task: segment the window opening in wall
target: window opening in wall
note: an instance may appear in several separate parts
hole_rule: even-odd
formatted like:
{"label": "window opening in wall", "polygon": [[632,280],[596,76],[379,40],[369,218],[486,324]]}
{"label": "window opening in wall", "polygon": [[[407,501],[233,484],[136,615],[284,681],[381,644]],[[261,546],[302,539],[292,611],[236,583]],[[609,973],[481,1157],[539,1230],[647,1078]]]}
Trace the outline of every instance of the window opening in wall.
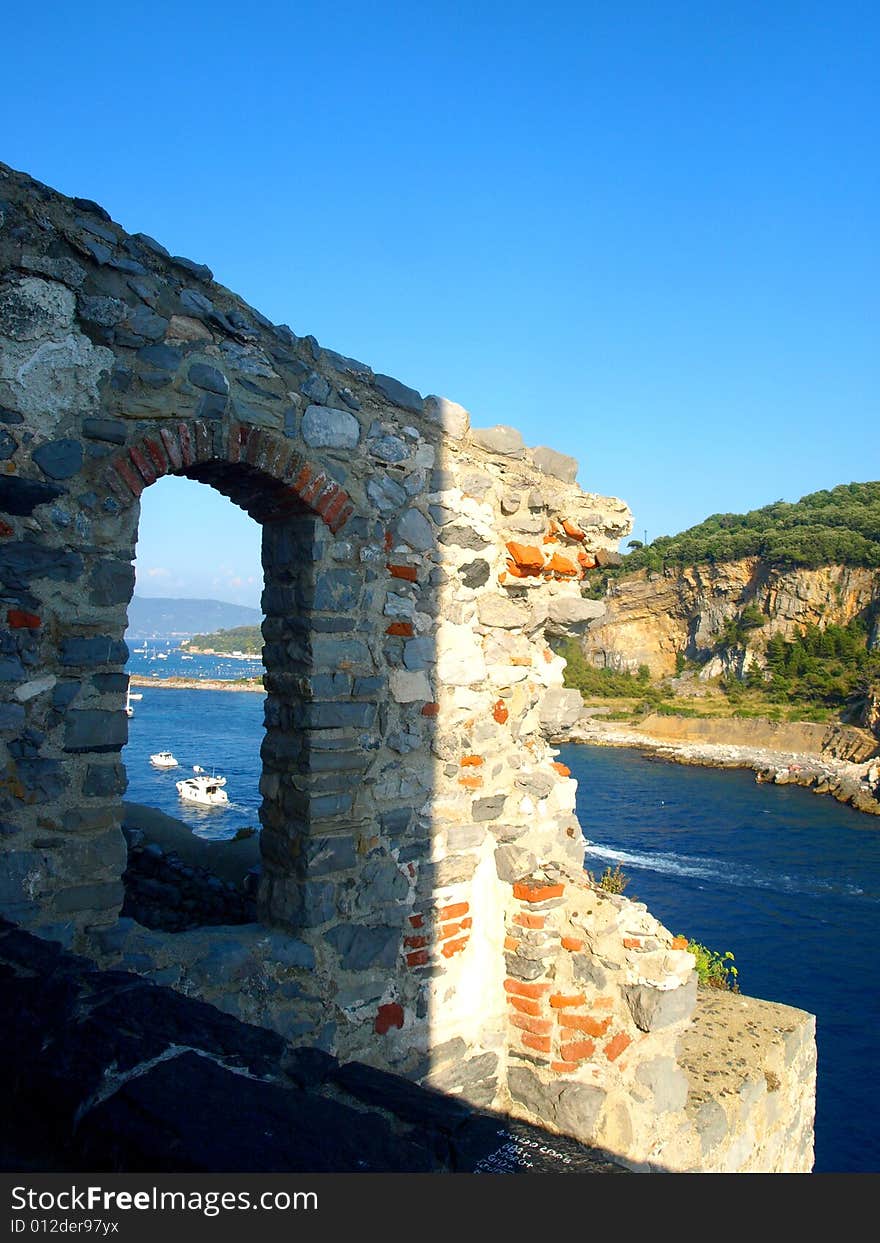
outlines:
{"label": "window opening in wall", "polygon": [[128,742],[122,753],[128,780],[123,827],[129,847],[124,913],[149,927],[178,932],[197,925],[248,922],[256,918],[255,902],[259,863],[260,752],[265,694],[263,690],[260,525],[213,488],[184,478],[167,476],[145,490],[141,498],[134,595],[128,610]]}

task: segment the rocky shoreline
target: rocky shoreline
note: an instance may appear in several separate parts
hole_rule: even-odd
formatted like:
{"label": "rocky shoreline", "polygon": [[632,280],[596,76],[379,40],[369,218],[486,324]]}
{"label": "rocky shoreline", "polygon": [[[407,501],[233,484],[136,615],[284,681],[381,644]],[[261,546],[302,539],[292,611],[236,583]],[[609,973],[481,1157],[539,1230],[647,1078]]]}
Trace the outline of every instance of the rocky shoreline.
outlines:
{"label": "rocky shoreline", "polygon": [[236,681],[217,679],[190,679],[182,677],[156,678],[139,675],[132,675],[129,680],[132,687],[150,687],[166,689],[203,690],[216,690],[242,692],[255,692],[264,693],[264,687],[261,679],[243,679]]}
{"label": "rocky shoreline", "polygon": [[880,816],[880,759],[873,757],[860,764],[829,755],[783,751],[760,747],[656,738],[634,729],[593,718],[582,718],[553,738],[554,743],[575,743],[640,749],[657,758],[681,764],[725,768],[751,768],[756,774],[756,781],[778,784],[794,784],[812,789],[816,794],[829,794],[844,804],[871,815]]}

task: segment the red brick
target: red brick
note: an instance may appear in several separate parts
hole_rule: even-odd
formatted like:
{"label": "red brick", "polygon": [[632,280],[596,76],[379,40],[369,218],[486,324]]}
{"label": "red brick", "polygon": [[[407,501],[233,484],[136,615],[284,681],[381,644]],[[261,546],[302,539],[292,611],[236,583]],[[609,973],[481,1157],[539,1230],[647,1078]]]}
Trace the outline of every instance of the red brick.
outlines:
{"label": "red brick", "polygon": [[14,533],[14,528],[9,523],[4,520],[0,520],[0,536],[7,537]]}
{"label": "red brick", "polygon": [[631,1037],[625,1033],[621,1032],[615,1035],[604,1047],[604,1052],[609,1061],[614,1061],[631,1043]]}
{"label": "red brick", "polygon": [[543,1007],[538,1001],[512,996],[508,996],[508,1003],[518,1012],[535,1017],[540,1016],[543,1012]]}
{"label": "red brick", "polygon": [[565,533],[568,537],[582,542],[586,538],[584,531],[575,523],[564,518],[562,522],[562,527]]}
{"label": "red brick", "polygon": [[191,466],[195,461],[195,453],[193,439],[189,426],[184,423],[178,423],[178,437],[180,445],[182,461],[184,466]]}
{"label": "red brick", "polygon": [[594,1009],[611,1010],[614,1006],[614,998],[609,996],[592,999],[591,1006]]}
{"label": "red brick", "polygon": [[335,534],[339,532],[354,512],[354,505],[350,502],[345,504],[338,514],[331,521],[328,517],[327,524],[330,530]]}
{"label": "red brick", "polygon": [[525,1046],[536,1051],[549,1054],[551,1050],[551,1041],[549,1037],[537,1036],[527,1032],[523,1032],[521,1036],[521,1043]]}
{"label": "red brick", "polygon": [[463,776],[458,779],[458,783],[466,789],[476,790],[481,788],[483,784],[483,780],[482,776]]}
{"label": "red brick", "polygon": [[441,948],[441,952],[444,957],[449,958],[464,950],[469,939],[468,935],[456,940],[450,940],[445,942]]}
{"label": "red brick", "polygon": [[483,765],[484,761],[482,757],[477,755],[466,755],[461,758],[460,763],[461,767],[478,767]]}
{"label": "red brick", "polygon": [[598,1021],[590,1016],[561,1013],[557,1016],[559,1024],[563,1029],[574,1029],[584,1032],[588,1035],[595,1037],[604,1036],[611,1024],[612,1019],[609,1015],[604,1020]]}
{"label": "red brick", "polygon": [[496,701],[493,710],[493,716],[496,723],[503,724],[507,722],[509,715],[508,709],[503,700],[500,699]]}
{"label": "red brick", "polygon": [[562,1059],[567,1062],[578,1062],[590,1058],[595,1054],[596,1048],[595,1043],[590,1040],[583,1040],[569,1042],[561,1045],[560,1050],[560,1054]]}
{"label": "red brick", "polygon": [[318,471],[301,490],[300,494],[303,501],[310,506],[314,508],[314,503],[328,482],[327,476],[323,472]]}
{"label": "red brick", "polygon": [[417,936],[412,935],[404,937],[404,946],[410,949],[417,949],[422,948],[428,945],[428,938],[425,936]]}
{"label": "red brick", "polygon": [[424,949],[420,949],[406,954],[406,962],[409,967],[415,967],[427,964],[429,960],[428,950]]}
{"label": "red brick", "polygon": [[164,448],[159,441],[154,438],[147,437],[142,442],[143,448],[146,454],[150,459],[155,467],[157,476],[161,476],[167,473],[169,468],[169,461]]}
{"label": "red brick", "polygon": [[540,930],[544,928],[546,916],[542,914],[533,914],[524,912],[520,912],[514,916],[513,922],[519,926],[534,930]]}
{"label": "red brick", "polygon": [[335,498],[326,508],[321,511],[323,520],[328,527],[332,530],[334,529],[333,525],[342,514],[349,502],[349,498],[345,490],[339,489],[335,496]]}
{"label": "red brick", "polygon": [[437,940],[447,940],[452,937],[460,935],[465,929],[463,923],[459,922],[454,922],[443,924],[437,934]]}
{"label": "red brick", "polygon": [[552,1030],[552,1021],[548,1019],[541,1019],[518,1013],[514,1013],[509,1016],[509,1020],[512,1025],[522,1030],[530,1032],[535,1035],[544,1036],[549,1035]]}
{"label": "red brick", "polygon": [[129,454],[131,459],[143,478],[146,484],[152,484],[157,478],[157,472],[153,464],[137,445],[129,447]]}
{"label": "red brick", "polygon": [[537,574],[544,568],[544,555],[538,547],[528,546],[515,542],[508,542],[506,546],[512,558],[514,570],[519,571],[519,576]]}
{"label": "red brick", "polygon": [[395,578],[411,582],[416,582],[418,575],[417,567],[405,565],[391,564],[390,562],[387,566],[389,574]]}
{"label": "red brick", "polygon": [[584,947],[584,941],[581,939],[564,936],[561,939],[561,944],[564,949],[571,952],[580,952]]}
{"label": "red brick", "polygon": [[507,935],[504,940],[504,949],[515,953],[518,950],[520,942],[514,937]]}
{"label": "red brick", "polygon": [[583,993],[571,995],[557,993],[550,996],[550,1005],[555,1009],[559,1009],[583,1006],[586,1004],[586,999]]}
{"label": "red brick", "polygon": [[687,938],[683,936],[675,936],[671,943],[671,948],[674,950],[687,950],[689,943]]}
{"label": "red brick", "polygon": [[562,763],[557,761],[553,761],[551,766],[563,777],[567,777],[571,775],[571,771],[569,767]]}
{"label": "red brick", "polygon": [[546,884],[526,882],[514,883],[513,890],[514,897],[527,902],[539,902],[561,896],[564,892],[564,884]]}
{"label": "red brick", "polygon": [[162,426],[159,432],[162,443],[165,447],[172,470],[177,470],[181,468],[182,464],[182,457],[178,439],[170,427]]}
{"label": "red brick", "polygon": [[392,622],[386,629],[385,633],[389,635],[404,637],[412,637],[414,633],[413,623],[408,622]]}
{"label": "red brick", "polygon": [[421,711],[421,716],[433,718],[437,716],[439,712],[439,704],[435,702],[428,702],[423,705]]}
{"label": "red brick", "polygon": [[625,937],[623,940],[623,946],[627,949],[638,949],[642,947],[641,939],[637,938]]}
{"label": "red brick", "polygon": [[36,614],[17,609],[8,609],[7,614],[7,621],[10,627],[17,629],[38,629],[41,625],[41,618]]}
{"label": "red brick", "polygon": [[560,553],[553,553],[546,568],[559,577],[574,577],[579,576],[580,570],[578,566],[574,561]]}
{"label": "red brick", "polygon": [[388,1003],[379,1006],[374,1025],[374,1029],[377,1034],[384,1035],[393,1027],[402,1029],[404,1020],[404,1010],[398,1003]]}
{"label": "red brick", "polygon": [[574,1067],[574,1063],[568,1063],[560,1061],[556,1061],[550,1063],[550,1069],[557,1073],[570,1073]]}
{"label": "red brick", "polygon": [[442,922],[451,919],[455,919],[467,914],[469,910],[469,902],[458,902],[441,907],[437,912],[437,919]]}
{"label": "red brick", "polygon": [[133,470],[131,465],[126,461],[122,459],[118,459],[113,464],[116,471],[135,498],[140,497],[146,485],[141,477]]}
{"label": "red brick", "polygon": [[510,978],[506,978],[503,987],[508,994],[534,999],[540,999],[550,988],[550,983],[530,983]]}
{"label": "red brick", "polygon": [[424,916],[421,914],[417,914],[409,917],[409,922],[413,928],[421,928],[424,923]]}

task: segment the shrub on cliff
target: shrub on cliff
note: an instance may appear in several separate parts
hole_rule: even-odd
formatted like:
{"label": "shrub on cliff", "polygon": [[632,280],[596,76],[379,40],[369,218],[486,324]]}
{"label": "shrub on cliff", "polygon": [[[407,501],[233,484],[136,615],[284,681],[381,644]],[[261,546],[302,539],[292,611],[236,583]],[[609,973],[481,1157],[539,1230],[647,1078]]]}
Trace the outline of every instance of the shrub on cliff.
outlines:
{"label": "shrub on cliff", "polygon": [[641,569],[660,570],[665,567],[736,560],[749,556],[760,556],[769,563],[813,568],[830,563],[880,568],[880,481],[848,484],[806,495],[794,504],[782,501],[742,514],[713,514],[702,523],[673,536],[662,536],[647,545],[634,549],[612,573],[618,575]]}

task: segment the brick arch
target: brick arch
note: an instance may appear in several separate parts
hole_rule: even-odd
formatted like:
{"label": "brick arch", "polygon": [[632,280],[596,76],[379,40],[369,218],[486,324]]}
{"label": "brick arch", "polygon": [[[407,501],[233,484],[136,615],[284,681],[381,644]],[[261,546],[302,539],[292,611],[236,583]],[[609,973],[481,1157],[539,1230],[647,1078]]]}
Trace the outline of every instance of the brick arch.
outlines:
{"label": "brick arch", "polygon": [[[339,532],[355,511],[348,493],[324,470],[303,457],[285,436],[239,422],[175,421],[168,420],[116,453],[103,471],[102,480],[121,504],[127,505],[140,496],[145,488],[166,474],[181,475],[216,487],[261,523],[276,521],[303,508],[315,513],[334,534]],[[231,474],[228,466],[241,468]]]}

